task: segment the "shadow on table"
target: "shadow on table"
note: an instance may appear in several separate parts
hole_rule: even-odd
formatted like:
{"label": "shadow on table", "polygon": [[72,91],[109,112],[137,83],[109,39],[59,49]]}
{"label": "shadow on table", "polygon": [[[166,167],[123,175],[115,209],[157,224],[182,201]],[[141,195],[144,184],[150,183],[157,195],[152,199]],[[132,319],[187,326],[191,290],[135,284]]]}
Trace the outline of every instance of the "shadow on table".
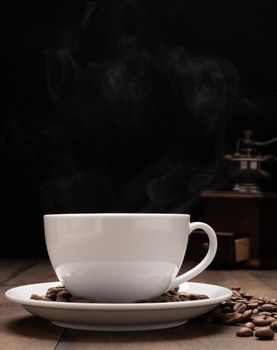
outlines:
{"label": "shadow on table", "polygon": [[8,321],[6,327],[9,331],[13,332],[20,336],[40,338],[41,339],[55,340],[59,338],[59,347],[67,343],[89,343],[87,342],[102,343],[110,342],[119,343],[152,342],[167,341],[175,341],[187,339],[193,340],[191,339],[202,337],[207,337],[217,333],[220,333],[223,326],[215,323],[210,324],[191,321],[184,325],[166,329],[146,331],[114,332],[86,331],[61,328],[51,324],[49,321],[32,316],[27,316]]}
{"label": "shadow on table", "polygon": [[53,325],[48,321],[43,319],[32,316],[26,316],[18,318],[12,320],[8,320],[5,326],[7,330],[21,336],[28,337],[44,339],[49,340],[53,339],[54,340],[60,337],[64,330]]}
{"label": "shadow on table", "polygon": [[217,333],[220,333],[223,326],[219,324],[206,324],[192,321],[184,325],[166,329],[146,331],[111,332],[89,331],[85,331],[66,329],[60,342],[60,345],[67,343],[87,343],[91,342],[96,343],[133,343],[137,342],[139,343],[167,341],[175,341],[189,339],[191,340],[195,338],[203,337],[207,337]]}

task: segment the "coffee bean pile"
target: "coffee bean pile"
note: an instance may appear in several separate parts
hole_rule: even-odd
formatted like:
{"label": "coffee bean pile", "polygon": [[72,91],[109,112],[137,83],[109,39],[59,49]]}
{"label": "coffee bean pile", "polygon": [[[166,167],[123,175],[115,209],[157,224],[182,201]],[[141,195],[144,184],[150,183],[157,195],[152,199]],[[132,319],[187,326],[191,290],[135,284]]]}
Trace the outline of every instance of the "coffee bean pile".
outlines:
{"label": "coffee bean pile", "polygon": [[190,301],[197,300],[201,300],[210,298],[207,295],[203,294],[196,294],[183,292],[179,292],[179,287],[175,287],[166,293],[155,299],[151,300],[140,300],[136,302],[139,303],[151,303],[170,302]]}
{"label": "coffee bean pile", "polygon": [[[93,301],[82,297],[74,296],[62,286],[52,287],[48,289],[46,295],[42,295],[32,294],[30,299],[37,300],[45,301],[68,302],[89,303],[93,303]],[[195,294],[182,292],[178,292],[179,287],[177,287],[172,289],[168,292],[153,300],[138,300],[137,303],[149,303],[172,302],[176,302],[196,300],[208,299],[209,297],[203,294]]]}
{"label": "coffee bean pile", "polygon": [[236,334],[239,337],[250,337],[254,335],[259,339],[264,340],[269,340],[274,338],[274,332],[277,332],[277,299],[262,297],[256,297],[240,290],[240,286],[232,289],[232,295],[229,300],[224,301],[217,307],[210,312],[198,318],[199,319],[208,322],[219,322],[225,325],[236,325],[240,327]]}
{"label": "coffee bean pile", "polygon": [[47,290],[46,295],[42,295],[32,294],[30,299],[44,301],[67,302],[90,303],[93,302],[90,300],[85,298],[74,296],[68,291],[66,290],[64,286],[58,286],[56,287],[52,287]]}

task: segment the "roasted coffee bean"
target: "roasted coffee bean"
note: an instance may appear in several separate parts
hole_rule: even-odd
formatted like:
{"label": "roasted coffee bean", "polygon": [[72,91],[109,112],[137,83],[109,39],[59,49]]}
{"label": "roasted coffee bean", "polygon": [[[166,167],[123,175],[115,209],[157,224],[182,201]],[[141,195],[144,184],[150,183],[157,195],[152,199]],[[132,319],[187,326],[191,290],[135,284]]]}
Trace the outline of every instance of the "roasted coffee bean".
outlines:
{"label": "roasted coffee bean", "polygon": [[57,295],[56,302],[68,302],[68,299],[58,296]]}
{"label": "roasted coffee bean", "polygon": [[270,299],[266,297],[265,297],[260,296],[256,298],[265,302],[266,302]]}
{"label": "roasted coffee bean", "polygon": [[253,295],[246,293],[242,296],[246,299],[249,300],[253,298]]}
{"label": "roasted coffee bean", "polygon": [[277,321],[275,321],[270,324],[271,329],[275,332],[277,332]]}
{"label": "roasted coffee bean", "polygon": [[263,327],[268,325],[265,319],[261,318],[256,318],[251,321],[253,322],[255,326]]}
{"label": "roasted coffee bean", "polygon": [[199,294],[197,295],[199,300],[209,299],[209,297],[207,295],[203,294]]}
{"label": "roasted coffee bean", "polygon": [[209,297],[207,295],[203,294],[196,294],[186,293],[182,293],[178,295],[180,296],[178,297],[182,297],[180,298],[184,300],[182,301],[189,300],[197,300],[208,299]]}
{"label": "roasted coffee bean", "polygon": [[51,298],[52,298],[60,292],[65,291],[65,287],[61,286],[57,286],[59,287],[52,287],[48,289],[46,294],[47,296],[51,296]]}
{"label": "roasted coffee bean", "polygon": [[181,301],[185,301],[189,300],[187,296],[183,294],[180,294],[179,297]]}
{"label": "roasted coffee bean", "polygon": [[244,326],[240,328],[236,333],[237,336],[242,337],[248,337],[253,336],[253,330],[250,328]]}
{"label": "roasted coffee bean", "polygon": [[248,299],[240,298],[236,300],[237,304],[239,302],[246,304],[248,301],[246,300]]}
{"label": "roasted coffee bean", "polygon": [[233,308],[233,310],[237,312],[242,314],[243,313],[245,312],[247,307],[246,306],[244,303],[240,302],[239,302],[235,304]]}
{"label": "roasted coffee bean", "polygon": [[246,322],[244,325],[244,326],[249,328],[254,329],[255,327],[254,323],[250,322]]}
{"label": "roasted coffee bean", "polygon": [[246,310],[243,314],[243,321],[249,320],[252,315],[252,310]]}
{"label": "roasted coffee bean", "polygon": [[173,288],[166,293],[170,293],[172,295],[177,295],[178,294],[178,290],[174,288]]}
{"label": "roasted coffee bean", "polygon": [[51,293],[58,293],[60,291],[65,290],[65,287],[63,286],[58,286],[56,287],[51,287],[47,290],[47,294],[48,292]]}
{"label": "roasted coffee bean", "polygon": [[32,294],[30,298],[34,300],[42,300],[42,297],[36,294]]}
{"label": "roasted coffee bean", "polygon": [[258,312],[258,309],[253,309],[252,312],[254,314],[258,314],[259,310]]}
{"label": "roasted coffee bean", "polygon": [[273,330],[269,327],[264,327],[257,329],[255,333],[255,336],[261,339],[267,340],[267,339],[269,340],[274,338],[274,334]]}
{"label": "roasted coffee bean", "polygon": [[153,301],[155,302],[169,302],[170,301],[168,296],[162,295],[164,296],[161,296],[158,298]]}
{"label": "roasted coffee bean", "polygon": [[241,296],[241,292],[240,292],[237,290],[232,290],[232,294],[234,295]]}
{"label": "roasted coffee bean", "polygon": [[88,299],[80,297],[73,297],[68,301],[72,302],[81,303],[92,303],[92,301]]}
{"label": "roasted coffee bean", "polygon": [[273,314],[271,312],[265,311],[262,311],[258,312],[259,317],[260,316],[264,316],[262,317],[266,316],[270,316]]}
{"label": "roasted coffee bean", "polygon": [[227,306],[227,307],[222,308],[222,313],[230,313],[234,310],[232,308]]}
{"label": "roasted coffee bean", "polygon": [[57,294],[55,293],[48,293],[47,291],[46,297],[47,297],[54,301],[56,300]]}
{"label": "roasted coffee bean", "polygon": [[60,291],[57,293],[57,298],[60,297],[64,298],[68,299],[66,298],[71,298],[72,296],[73,295],[69,292],[64,290]]}
{"label": "roasted coffee bean", "polygon": [[265,303],[266,304],[270,304],[270,301],[271,299],[267,297],[264,297],[263,299]]}
{"label": "roasted coffee bean", "polygon": [[235,312],[236,313],[230,313],[222,314],[222,316],[220,318],[221,320],[224,324],[233,325],[240,323],[243,319],[243,315]]}
{"label": "roasted coffee bean", "polygon": [[268,316],[262,315],[259,313],[255,314],[251,316],[252,319],[257,318],[262,318],[264,319]]}
{"label": "roasted coffee bean", "polygon": [[233,307],[236,303],[236,302],[229,300],[227,300],[221,303],[222,308],[223,307],[228,307],[233,308]]}
{"label": "roasted coffee bean", "polygon": [[251,299],[251,303],[257,303],[259,305],[263,305],[264,303],[264,301],[259,299]]}
{"label": "roasted coffee bean", "polygon": [[237,290],[235,291],[240,291],[241,287],[242,286],[237,285],[239,286],[233,286],[229,288],[233,291]]}
{"label": "roasted coffee bean", "polygon": [[187,299],[188,300],[196,300],[196,296],[193,294],[189,293],[186,295]]}
{"label": "roasted coffee bean", "polygon": [[247,308],[250,309],[257,309],[259,305],[257,302],[251,302],[247,304]]}
{"label": "roasted coffee bean", "polygon": [[277,320],[273,317],[271,316],[270,316],[266,318],[266,321],[268,325],[269,325]]}
{"label": "roasted coffee bean", "polygon": [[40,296],[36,294],[32,294],[31,297],[31,299],[35,300],[46,301],[52,301],[51,299],[45,296]]}
{"label": "roasted coffee bean", "polygon": [[266,303],[258,307],[258,310],[261,311],[267,311],[272,313],[273,312],[277,312],[277,306],[270,304]]}
{"label": "roasted coffee bean", "polygon": [[170,303],[171,302],[177,302],[178,300],[177,301],[178,296],[176,295],[175,295],[169,298]]}

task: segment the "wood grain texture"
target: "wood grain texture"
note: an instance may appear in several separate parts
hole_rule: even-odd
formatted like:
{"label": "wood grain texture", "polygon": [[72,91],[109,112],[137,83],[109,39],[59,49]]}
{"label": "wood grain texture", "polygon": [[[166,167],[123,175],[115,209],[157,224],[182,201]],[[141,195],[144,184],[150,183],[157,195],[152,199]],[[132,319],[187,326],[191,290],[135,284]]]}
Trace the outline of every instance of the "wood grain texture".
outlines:
{"label": "wood grain texture", "polygon": [[266,284],[261,280],[253,275],[251,272],[244,270],[239,270],[237,271],[233,271],[232,274],[234,276],[240,281],[240,284],[243,290],[252,294],[256,296],[263,296],[273,298],[277,298],[277,290]]}
{"label": "wood grain texture", "polygon": [[27,350],[31,349],[38,350],[38,349],[45,350],[50,350],[54,349],[64,330],[53,326],[47,321],[33,317],[22,308],[13,306],[1,306],[0,325],[0,350]]}
{"label": "wood grain texture", "polygon": [[85,349],[92,350],[98,349],[109,350],[175,350],[191,349],[196,350],[202,349],[219,350],[236,350],[242,347],[245,350],[254,350],[258,349],[269,350],[276,350],[276,340],[261,343],[253,338],[238,338],[235,334],[237,327],[233,326],[223,326],[216,324],[202,324],[191,320],[187,325],[165,330],[137,332],[131,332],[125,333],[76,331],[66,330],[57,346],[55,350],[81,350]]}
{"label": "wood grain texture", "polygon": [[241,285],[240,278],[232,273],[232,271],[224,270],[212,270],[208,269],[201,274],[196,277],[191,281],[196,282],[198,282],[212,284],[223,286],[229,288],[235,287]]}
{"label": "wood grain texture", "polygon": [[277,270],[251,270],[249,272],[265,284],[277,290]]}
{"label": "wood grain texture", "polygon": [[26,270],[38,262],[36,260],[22,259],[2,259],[0,262],[0,285],[7,284],[9,283],[9,281]]}
{"label": "wood grain texture", "polygon": [[36,283],[45,282],[57,281],[58,280],[52,268],[49,260],[47,259],[43,259],[45,260],[38,261],[36,264],[32,265],[22,273],[18,274],[13,278],[9,280],[6,284],[13,285],[19,285]]}
{"label": "wood grain texture", "polygon": [[5,260],[1,262],[0,268],[2,279],[2,286],[0,290],[0,349],[18,350],[19,349],[25,350],[30,349],[41,349],[50,350],[54,349],[64,330],[54,326],[47,321],[34,317],[20,306],[6,299],[3,293],[8,289],[14,286],[25,284],[35,283],[52,280],[56,280],[56,278],[50,264],[49,260],[38,261],[32,260]]}
{"label": "wood grain texture", "polygon": [[[239,348],[246,350],[272,350],[277,348],[277,334],[274,340],[262,342],[253,338],[240,338],[235,335],[237,327],[233,326],[223,326],[219,324],[208,324],[193,320],[182,326],[165,330],[134,332],[101,332],[69,330],[53,326],[50,322],[34,317],[18,305],[7,300],[4,296],[5,290],[16,285],[42,282],[56,280],[56,278],[49,261],[45,260],[36,263],[31,261],[7,261],[0,266],[2,280],[7,281],[0,288],[0,350],[28,349],[79,350],[85,349],[120,350],[175,350],[188,349],[235,350]],[[277,297],[277,270],[268,271],[234,270],[219,270],[208,269],[192,280],[193,281],[220,285],[230,287],[239,285],[246,291],[254,295]],[[182,272],[192,267],[191,262],[186,262],[182,268]]]}

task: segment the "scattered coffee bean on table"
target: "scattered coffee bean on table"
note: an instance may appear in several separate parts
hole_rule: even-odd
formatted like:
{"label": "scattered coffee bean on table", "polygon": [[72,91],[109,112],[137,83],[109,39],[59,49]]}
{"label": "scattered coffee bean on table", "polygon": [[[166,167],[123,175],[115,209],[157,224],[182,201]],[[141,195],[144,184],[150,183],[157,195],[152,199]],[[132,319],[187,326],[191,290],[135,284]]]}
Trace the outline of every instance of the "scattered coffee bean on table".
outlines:
{"label": "scattered coffee bean on table", "polygon": [[254,333],[252,328],[246,327],[242,327],[237,331],[236,335],[240,337],[248,337],[253,336],[253,332]]}
{"label": "scattered coffee bean on table", "polygon": [[258,329],[257,329],[255,333],[255,336],[259,338],[259,339],[266,340],[270,340],[274,338],[274,334],[273,330],[269,327],[262,327]]}
{"label": "scattered coffee bean on table", "polygon": [[275,335],[274,332],[277,332],[277,314],[276,310],[277,304],[277,299],[262,297],[257,297],[241,291],[240,287],[232,288],[232,295],[229,299],[224,301],[214,309],[208,313],[197,318],[199,321],[210,322],[218,322],[227,325],[231,325],[240,326],[239,330],[235,333],[239,337],[251,337],[255,334],[256,339],[263,340],[273,340]]}

